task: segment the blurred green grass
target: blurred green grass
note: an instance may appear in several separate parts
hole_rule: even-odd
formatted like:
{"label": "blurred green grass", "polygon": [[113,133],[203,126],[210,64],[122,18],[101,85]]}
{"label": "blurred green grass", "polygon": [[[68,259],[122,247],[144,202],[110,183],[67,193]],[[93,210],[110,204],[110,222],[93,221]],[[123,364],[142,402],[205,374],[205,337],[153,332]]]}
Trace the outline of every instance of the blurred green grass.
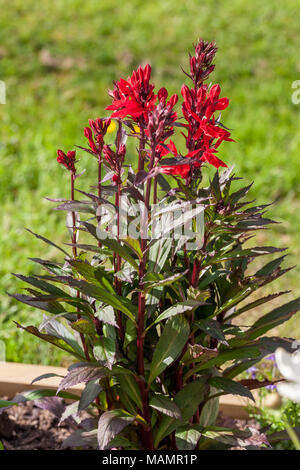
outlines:
{"label": "blurred green grass", "polygon": [[[292,82],[300,76],[299,45],[300,8],[297,0],[276,3],[271,0],[246,2],[242,0],[201,2],[194,0],[175,2],[170,0],[145,2],[138,0],[123,2],[110,1],[46,0],[41,4],[32,0],[0,0],[0,79],[6,81],[7,103],[0,106],[0,196],[1,200],[0,267],[0,338],[6,342],[7,360],[59,364],[64,358],[15,328],[13,321],[39,323],[40,314],[12,301],[5,292],[15,292],[19,286],[10,272],[32,273],[34,268],[27,258],[31,256],[44,257],[45,247],[26,232],[24,226],[49,238],[55,235],[57,240],[64,240],[64,220],[62,215],[54,213],[43,196],[64,197],[67,193],[66,174],[56,165],[56,148],[71,149],[84,143],[82,131],[88,119],[103,116],[104,108],[110,101],[106,91],[115,79],[128,76],[135,67],[148,62],[152,65],[154,80],[158,87],[165,86],[172,92],[178,92],[185,78],[179,66],[187,67],[187,54],[198,37],[216,41],[219,49],[213,80],[221,83],[222,95],[230,97],[230,106],[223,116],[223,120],[231,129],[237,143],[224,145],[220,155],[229,165],[234,164],[236,173],[248,181],[256,180],[251,195],[261,203],[277,199],[269,215],[282,223],[259,237],[265,243],[289,247],[291,265],[299,260],[300,135],[298,121],[300,106],[291,104]],[[296,269],[277,282],[276,289],[293,288],[293,298],[300,292],[298,283],[300,268]],[[81,179],[81,186],[92,184],[93,162],[86,155],[78,154],[81,158],[80,167],[88,170]],[[300,335],[299,317],[295,317],[281,332],[296,337]],[[56,256],[52,250],[46,256]]]}

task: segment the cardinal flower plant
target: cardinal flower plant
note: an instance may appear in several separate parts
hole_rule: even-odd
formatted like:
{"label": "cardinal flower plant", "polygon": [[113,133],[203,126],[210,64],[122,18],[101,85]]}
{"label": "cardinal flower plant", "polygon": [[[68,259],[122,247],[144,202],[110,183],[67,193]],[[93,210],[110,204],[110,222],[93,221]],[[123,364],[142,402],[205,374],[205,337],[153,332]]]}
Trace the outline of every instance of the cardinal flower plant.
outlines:
{"label": "cardinal flower plant", "polygon": [[[70,180],[70,193],[64,199],[54,200],[59,211],[66,211],[70,241],[62,247],[37,234],[32,234],[57,250],[58,260],[32,259],[44,271],[39,275],[18,277],[29,285],[26,293],[12,295],[19,301],[46,312],[39,327],[17,325],[30,333],[66,351],[75,361],[59,384],[57,395],[74,401],[64,409],[63,419],[71,416],[80,424],[83,409],[90,414],[88,431],[85,421],[68,442],[76,446],[93,445],[101,449],[202,449],[249,445],[249,432],[216,427],[219,396],[229,393],[253,398],[251,390],[269,384],[255,379],[240,380],[239,375],[279,347],[290,349],[289,340],[262,335],[291,317],[300,307],[300,298],[258,316],[260,307],[286,293],[281,292],[264,295],[262,288],[284,274],[282,249],[269,246],[257,246],[249,241],[257,230],[265,229],[272,221],[265,217],[266,205],[257,205],[246,199],[250,186],[243,187],[220,157],[221,144],[232,145],[231,134],[220,115],[229,105],[229,99],[222,96],[219,84],[209,84],[208,80],[214,69],[215,44],[200,40],[191,56],[180,95],[170,95],[165,88],[156,89],[152,82],[150,65],[140,67],[128,78],[117,81],[109,92],[112,102],[106,109],[109,117],[90,120],[84,131],[86,146],[70,151],[57,150],[57,161],[65,168]],[[95,158],[95,183],[87,192],[75,188],[79,175],[76,151],[83,158]],[[217,169],[209,183],[205,184],[203,176],[210,165]],[[79,383],[85,384],[80,398],[67,390]],[[256,258],[274,255],[258,269]],[[115,141],[112,145],[106,134],[115,126]],[[258,320],[251,322],[247,316],[248,312],[255,309]],[[36,391],[31,398],[52,395],[44,390],[40,394]],[[244,321],[236,322],[241,314]]]}

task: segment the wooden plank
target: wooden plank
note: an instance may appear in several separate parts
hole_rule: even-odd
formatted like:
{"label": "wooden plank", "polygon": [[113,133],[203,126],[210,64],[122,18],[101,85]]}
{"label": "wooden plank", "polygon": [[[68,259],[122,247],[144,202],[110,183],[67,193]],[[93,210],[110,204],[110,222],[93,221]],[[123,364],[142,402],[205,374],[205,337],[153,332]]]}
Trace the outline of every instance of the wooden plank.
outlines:
{"label": "wooden plank", "polygon": [[[66,375],[67,369],[59,367],[28,364],[5,362],[0,362],[0,396],[6,396],[11,397],[16,394],[26,390],[41,389],[48,389],[46,388],[56,389],[62,379],[59,377],[53,377],[39,381],[39,382],[32,384],[30,383],[37,377],[49,373],[54,373],[62,376]],[[81,390],[83,389],[83,384],[79,384],[68,389],[69,392],[79,395]]]}
{"label": "wooden plank", "polygon": [[[62,376],[66,375],[67,369],[60,367],[28,364],[5,362],[0,362],[0,396],[5,396],[11,398],[18,393],[27,390],[46,388],[57,389],[58,385],[61,380],[61,377],[53,377],[31,384],[33,379],[41,375],[49,373],[54,373]],[[247,419],[248,414],[245,408],[250,404],[250,400],[246,398],[232,395],[225,395],[220,398],[220,411],[223,415],[238,419]],[[83,384],[79,384],[68,389],[69,392],[79,395],[84,386]]]}

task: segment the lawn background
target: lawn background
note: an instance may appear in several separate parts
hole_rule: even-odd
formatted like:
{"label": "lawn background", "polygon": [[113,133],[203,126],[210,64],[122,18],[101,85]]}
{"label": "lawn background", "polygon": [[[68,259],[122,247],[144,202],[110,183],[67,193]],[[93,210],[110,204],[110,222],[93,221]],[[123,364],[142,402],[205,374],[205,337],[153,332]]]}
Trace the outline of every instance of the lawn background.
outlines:
{"label": "lawn background", "polygon": [[[281,2],[252,0],[211,1],[133,0],[121,2],[111,1],[45,0],[41,3],[33,0],[0,0],[0,79],[6,82],[6,105],[0,105],[0,196],[1,200],[0,265],[0,339],[6,344],[7,360],[56,364],[64,362],[64,357],[15,327],[12,321],[39,324],[41,314],[13,301],[6,295],[6,291],[16,292],[20,285],[12,276],[11,272],[29,274],[36,268],[26,258],[56,256],[55,250],[45,253],[45,246],[25,231],[25,227],[60,242],[65,240],[64,215],[54,212],[44,196],[63,197],[67,195],[67,176],[56,163],[56,148],[71,149],[84,143],[82,131],[88,119],[103,116],[103,109],[111,102],[106,92],[114,79],[127,76],[140,64],[150,63],[153,69],[153,77],[157,87],[166,86],[171,93],[178,92],[185,78],[179,66],[186,68],[192,45],[199,37],[216,41],[219,49],[212,81],[221,83],[222,95],[230,97],[230,106],[223,114],[223,121],[230,128],[237,143],[225,143],[219,155],[229,164],[234,164],[236,173],[248,182],[256,180],[250,195],[260,203],[278,200],[268,215],[282,223],[259,237],[261,243],[288,246],[290,255],[286,265],[299,263],[299,235],[300,223],[299,202],[300,156],[299,106],[291,103],[292,83],[300,77],[300,8],[297,0]],[[295,269],[276,283],[275,289],[294,289],[285,299],[296,297],[300,293],[299,280],[300,268]],[[94,162],[81,153],[80,168],[88,169],[81,183],[86,187],[93,180]],[[299,320],[297,316],[279,332],[299,338],[300,332]]]}

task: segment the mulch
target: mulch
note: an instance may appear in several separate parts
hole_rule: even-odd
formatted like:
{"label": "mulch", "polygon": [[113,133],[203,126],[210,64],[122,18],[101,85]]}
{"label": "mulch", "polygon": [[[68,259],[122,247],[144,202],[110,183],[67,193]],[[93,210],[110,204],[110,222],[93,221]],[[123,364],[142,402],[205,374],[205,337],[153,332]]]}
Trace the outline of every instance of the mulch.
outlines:
{"label": "mulch", "polygon": [[[59,426],[59,419],[48,410],[39,408],[32,401],[28,401],[4,410],[0,413],[0,438],[5,450],[61,450],[63,442],[75,431],[79,428],[75,422],[71,419],[65,420]],[[238,420],[223,416],[219,416],[218,421],[218,425],[243,429],[248,426],[258,429],[258,425],[254,421]],[[7,397],[2,398],[7,400]]]}
{"label": "mulch", "polygon": [[5,450],[57,450],[61,449],[62,443],[74,430],[78,429],[75,423],[71,423],[70,420],[64,422],[58,427],[58,419],[52,413],[45,409],[41,409],[35,406],[33,402],[29,401],[2,411],[0,415],[0,438]]}

